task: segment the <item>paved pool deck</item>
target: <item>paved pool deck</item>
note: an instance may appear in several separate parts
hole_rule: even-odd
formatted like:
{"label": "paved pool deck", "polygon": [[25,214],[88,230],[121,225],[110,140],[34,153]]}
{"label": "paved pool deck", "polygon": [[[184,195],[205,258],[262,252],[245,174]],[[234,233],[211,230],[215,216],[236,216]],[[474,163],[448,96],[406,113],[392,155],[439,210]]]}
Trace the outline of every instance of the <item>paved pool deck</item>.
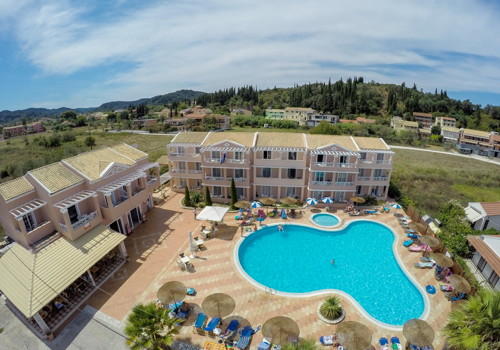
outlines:
{"label": "paved pool deck", "polygon": [[[240,230],[233,214],[227,213],[224,224],[218,227],[215,237],[205,242],[206,249],[196,253],[196,257],[191,260],[194,266],[194,272],[181,271],[176,263],[178,255],[183,252],[189,255],[188,232],[193,231],[195,236],[199,236],[201,226],[208,223],[195,220],[192,210],[182,208],[180,204],[183,195],[167,190],[167,198],[147,214],[148,221],[139,226],[125,241],[130,260],[87,301],[89,305],[118,320],[125,322],[128,314],[136,303],[144,303],[156,301],[156,292],[165,282],[176,280],[196,289],[198,293],[195,297],[187,296],[185,301],[194,306],[194,311],[199,311],[204,298],[213,293],[219,292],[231,295],[237,304],[232,314],[246,318],[254,326],[262,325],[269,318],[280,315],[291,317],[300,326],[300,337],[319,341],[319,336],[335,333],[335,326],[329,325],[320,320],[316,314],[318,306],[326,295],[313,296],[302,298],[273,295],[254,285],[242,276],[233,262],[233,251],[238,241],[242,239]],[[406,237],[394,213],[404,214],[402,210],[392,209],[390,213],[381,213],[374,215],[365,215],[353,218],[366,218],[387,224],[397,233],[397,252],[403,264],[422,288],[429,284],[439,287],[432,269],[417,269],[412,265],[422,257],[420,253],[409,252],[402,244]],[[446,322],[451,303],[447,301],[442,292],[438,291],[435,295],[429,295],[430,311],[425,320],[434,328],[436,336],[433,344],[436,350],[444,347],[444,339],[439,332]],[[346,320],[354,320],[365,324],[373,332],[372,343],[377,348],[378,338],[398,336],[404,345],[405,339],[402,332],[387,328],[373,322],[357,309],[349,299],[341,296],[342,304],[346,312]],[[192,325],[196,316],[193,312],[184,324],[177,339],[201,346],[209,337],[192,334]],[[305,210],[302,217],[295,219],[288,219],[288,223],[297,223],[310,224],[311,210]],[[262,333],[258,332],[252,339],[250,349],[255,349],[262,339]],[[342,211],[334,213],[345,222],[354,219]],[[264,223],[270,224],[282,222],[281,218],[267,218]],[[399,293],[398,286],[394,286],[394,293]],[[324,210],[314,209],[315,213]]]}

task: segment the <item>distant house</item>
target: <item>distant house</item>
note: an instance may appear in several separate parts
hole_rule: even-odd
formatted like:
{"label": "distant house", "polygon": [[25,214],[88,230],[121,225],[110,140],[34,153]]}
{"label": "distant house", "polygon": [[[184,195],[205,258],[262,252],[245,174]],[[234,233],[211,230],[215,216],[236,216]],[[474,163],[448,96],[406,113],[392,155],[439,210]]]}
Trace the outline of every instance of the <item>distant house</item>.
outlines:
{"label": "distant house", "polygon": [[430,129],[419,128],[418,132],[421,137],[430,137],[432,134]]}
{"label": "distant house", "polygon": [[397,131],[405,130],[409,131],[418,132],[419,130],[419,126],[417,122],[410,121],[406,121],[399,117],[393,117],[391,121],[391,127],[393,128]]}
{"label": "distant house", "polygon": [[441,134],[443,137],[445,142],[449,142],[458,143],[459,138],[460,134],[460,129],[454,127],[444,126],[442,127],[441,128]]}
{"label": "distant house", "polygon": [[308,116],[306,123],[307,126],[314,127],[318,125],[322,122],[325,121],[331,124],[337,124],[339,121],[339,116],[335,115],[313,114],[315,115]]}
{"label": "distant house", "polygon": [[492,134],[490,138],[491,146],[492,147],[490,151],[489,156],[493,157],[500,158],[500,135],[496,134]]}
{"label": "distant house", "polygon": [[27,134],[44,132],[45,130],[41,122],[34,122],[36,123],[28,124],[27,123],[26,128],[22,125],[18,125],[10,127],[4,127],[2,131],[4,139],[6,139],[12,137],[21,136]]}
{"label": "distant house", "polygon": [[279,119],[295,121],[299,123],[299,125],[306,125],[309,118],[316,114],[315,110],[311,108],[293,107],[288,107],[284,109],[266,109],[266,118],[271,119]]}
{"label": "distant house", "polygon": [[460,129],[459,146],[459,150],[463,153],[472,153],[482,155],[488,155],[488,150],[492,148],[492,146],[490,143],[490,139],[491,133],[486,131],[482,131],[470,129]]}
{"label": "distant house", "polygon": [[500,291],[500,236],[496,235],[482,235],[480,236],[468,236],[467,239],[475,251],[472,258],[472,262],[491,287],[496,291]]}
{"label": "distant house", "polygon": [[284,109],[266,109],[265,114],[266,118],[271,119],[284,119],[285,112]]}
{"label": "distant house", "polygon": [[436,117],[436,119],[434,125],[442,128],[445,127],[451,127],[455,128],[457,124],[457,122],[455,118],[447,117]]}
{"label": "distant house", "polygon": [[428,113],[413,112],[413,116],[416,122],[421,124],[424,128],[431,128],[432,124],[433,124],[432,119],[432,114]]}
{"label": "distant house", "polygon": [[485,230],[491,228],[496,229],[500,231],[500,201],[498,202],[469,202],[465,210],[467,220],[471,223],[471,227],[477,230]]}
{"label": "distant house", "polygon": [[140,128],[153,126],[157,124],[158,123],[158,119],[139,119],[135,120],[132,120],[132,125]]}

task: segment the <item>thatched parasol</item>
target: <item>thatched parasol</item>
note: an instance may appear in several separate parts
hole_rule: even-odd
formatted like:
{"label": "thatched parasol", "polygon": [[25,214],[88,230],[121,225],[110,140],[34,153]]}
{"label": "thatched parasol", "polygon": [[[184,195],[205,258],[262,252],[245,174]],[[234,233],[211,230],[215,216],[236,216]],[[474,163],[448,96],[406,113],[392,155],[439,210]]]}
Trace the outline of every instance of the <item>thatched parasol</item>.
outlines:
{"label": "thatched parasol", "polygon": [[406,339],[410,344],[418,346],[418,347],[431,346],[435,335],[434,331],[430,325],[426,322],[422,320],[418,319],[409,319],[404,325],[403,329],[403,333]]}
{"label": "thatched parasol", "polygon": [[366,203],[365,202],[366,200],[364,198],[356,196],[352,196],[354,197],[350,197],[350,201],[360,204]]}
{"label": "thatched parasol", "polygon": [[161,286],[157,293],[157,297],[164,305],[173,304],[183,300],[187,293],[187,289],[185,285],[181,282],[177,281],[171,281],[166,283]]}
{"label": "thatched parasol", "polygon": [[441,241],[438,239],[434,237],[428,236],[420,236],[419,239],[421,243],[431,248],[432,249],[438,248],[441,244]]}
{"label": "thatched parasol", "polygon": [[355,321],[347,321],[342,323],[337,327],[336,331],[339,341],[346,349],[353,350],[364,350],[370,346],[372,338],[372,333],[367,326]]}
{"label": "thatched parasol", "polygon": [[262,328],[263,336],[269,340],[272,344],[285,345],[299,339],[300,330],[296,322],[292,319],[288,317],[282,316],[277,316],[270,319],[265,322]]}
{"label": "thatched parasol", "polygon": [[238,323],[238,328],[244,328],[248,326],[251,326],[251,324],[246,318],[236,315],[238,316],[229,316],[222,321],[222,322],[224,325],[228,325],[232,320],[237,320],[239,324]]}
{"label": "thatched parasol", "polygon": [[241,209],[242,208],[249,208],[251,204],[250,203],[249,201],[236,201],[238,202],[234,203],[234,206]]}
{"label": "thatched parasol", "polygon": [[289,197],[285,197],[287,198],[281,198],[280,201],[282,204],[288,205],[292,205],[297,203],[298,201],[297,199]]}
{"label": "thatched parasol", "polygon": [[456,291],[467,294],[471,291],[471,287],[469,283],[466,279],[461,276],[454,274],[452,274],[446,278]]}
{"label": "thatched parasol", "polygon": [[215,293],[208,296],[203,300],[202,304],[202,308],[205,313],[206,314],[211,317],[223,317],[228,315],[233,311],[235,307],[235,303],[234,299],[230,296],[226,294],[222,293]]}
{"label": "thatched parasol", "polygon": [[276,201],[274,198],[264,197],[262,198],[260,198],[259,201],[266,206],[273,205],[277,202]]}
{"label": "thatched parasol", "polygon": [[432,253],[430,256],[430,258],[434,260],[436,264],[437,265],[441,267],[451,267],[454,265],[454,261],[448,256],[444,254],[438,253]]}
{"label": "thatched parasol", "polygon": [[412,222],[409,223],[410,228],[416,231],[421,233],[425,233],[427,230],[427,225],[422,223],[412,221]]}

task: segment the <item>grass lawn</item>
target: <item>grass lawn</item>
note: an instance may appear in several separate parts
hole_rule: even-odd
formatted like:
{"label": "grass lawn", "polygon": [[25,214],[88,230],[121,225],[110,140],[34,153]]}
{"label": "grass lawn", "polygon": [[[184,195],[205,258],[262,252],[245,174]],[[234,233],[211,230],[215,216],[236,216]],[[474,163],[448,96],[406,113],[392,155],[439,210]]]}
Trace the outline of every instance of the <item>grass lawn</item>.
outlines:
{"label": "grass lawn", "polygon": [[442,204],[453,198],[464,204],[470,201],[500,201],[500,166],[471,159],[450,155],[399,149],[394,149],[395,157],[392,179],[402,192],[414,200],[418,207],[433,215],[437,213]]}

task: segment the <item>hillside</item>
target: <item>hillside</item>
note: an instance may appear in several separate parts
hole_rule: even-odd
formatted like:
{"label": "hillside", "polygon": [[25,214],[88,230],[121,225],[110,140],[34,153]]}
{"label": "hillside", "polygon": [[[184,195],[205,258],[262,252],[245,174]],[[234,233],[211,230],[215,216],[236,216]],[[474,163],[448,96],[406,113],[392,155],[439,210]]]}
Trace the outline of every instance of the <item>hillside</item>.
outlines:
{"label": "hillside", "polygon": [[71,108],[63,107],[54,109],[38,108],[28,108],[28,109],[12,111],[6,110],[0,112],[0,124],[18,123],[23,119],[34,120],[39,118],[57,116],[66,111],[71,110],[78,114],[88,113],[96,111],[110,111],[118,109],[124,109],[131,105],[134,106],[141,104],[152,105],[163,105],[178,101],[193,100],[204,92],[189,90],[180,90],[178,91],[149,98],[144,98],[132,101],[114,101],[103,103],[100,107],[82,108]]}

